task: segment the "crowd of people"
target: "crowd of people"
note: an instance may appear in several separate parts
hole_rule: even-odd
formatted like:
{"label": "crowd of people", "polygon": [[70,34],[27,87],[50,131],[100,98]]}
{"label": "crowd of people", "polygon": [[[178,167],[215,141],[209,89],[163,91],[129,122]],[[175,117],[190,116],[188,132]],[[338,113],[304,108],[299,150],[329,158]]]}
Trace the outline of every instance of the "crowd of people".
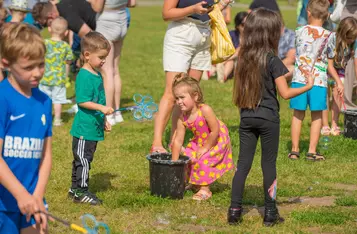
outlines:
{"label": "crowd of people", "polygon": [[[291,128],[292,148],[287,158],[297,161],[300,157],[299,142],[302,124],[308,106],[311,112],[310,144],[305,159],[312,161],[322,161],[327,159],[316,149],[320,135],[341,135],[338,121],[341,108],[356,109],[353,102],[353,89],[356,84],[357,64],[357,3],[352,0],[334,2],[327,0],[302,0],[298,9],[298,27],[295,32],[286,28],[278,5],[275,0],[254,0],[246,12],[239,12],[234,19],[235,27],[230,33],[236,51],[229,59],[213,68],[211,64],[210,47],[210,13],[214,1],[176,0],[165,0],[162,11],[163,19],[169,23],[163,43],[163,68],[165,72],[165,89],[155,117],[154,132],[151,153],[161,153],[172,152],[172,160],[178,160],[180,154],[191,157],[187,188],[194,191],[193,200],[205,201],[213,197],[209,186],[227,172],[236,168],[232,184],[231,204],[228,210],[227,220],[229,224],[239,224],[242,219],[243,194],[246,180],[252,164],[258,140],[261,137],[263,182],[265,197],[264,225],[271,226],[284,221],[280,216],[276,205],[277,189],[276,163],[279,145],[280,125],[278,92],[283,99],[291,99],[290,106],[293,111]],[[89,191],[89,173],[98,142],[104,140],[104,131],[111,131],[112,126],[123,121],[120,111],[121,81],[118,65],[123,44],[130,22],[128,7],[135,7],[135,0],[62,0],[38,1],[29,4],[26,0],[12,0],[0,6],[1,29],[0,38],[1,77],[0,84],[0,221],[0,233],[46,233],[47,227],[45,189],[48,182],[52,163],[52,126],[61,126],[62,104],[68,103],[66,89],[70,68],[75,72],[76,112],[71,130],[73,158],[71,184],[67,195],[75,202],[100,205],[103,201]],[[231,140],[227,126],[216,117],[212,108],[206,104],[200,86],[200,78],[208,71],[208,77],[213,74],[215,69],[221,83],[234,76],[233,102],[240,110],[239,142],[240,146],[237,166],[233,164]],[[225,22],[230,23],[230,0],[220,0],[216,6],[224,12]],[[172,114],[172,127],[168,149],[163,146],[163,133]],[[185,134],[188,129],[195,135],[187,145],[183,146]],[[48,27],[49,38],[42,38],[39,31]],[[332,114],[331,128],[328,121],[329,106]]]}

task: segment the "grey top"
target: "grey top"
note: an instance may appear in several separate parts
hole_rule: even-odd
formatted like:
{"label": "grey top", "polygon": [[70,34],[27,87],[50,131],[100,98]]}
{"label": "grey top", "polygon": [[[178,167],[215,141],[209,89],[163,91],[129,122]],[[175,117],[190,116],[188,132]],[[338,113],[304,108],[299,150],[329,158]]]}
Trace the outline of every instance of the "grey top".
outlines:
{"label": "grey top", "polygon": [[127,5],[128,4],[128,0],[105,0],[104,8],[105,7],[107,9],[112,9],[117,8],[123,5]]}

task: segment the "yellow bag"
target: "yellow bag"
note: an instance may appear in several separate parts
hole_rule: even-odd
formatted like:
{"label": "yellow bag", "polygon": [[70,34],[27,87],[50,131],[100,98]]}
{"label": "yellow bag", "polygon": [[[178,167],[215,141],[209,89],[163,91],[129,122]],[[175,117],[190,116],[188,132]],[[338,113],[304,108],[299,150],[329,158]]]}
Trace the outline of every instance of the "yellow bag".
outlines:
{"label": "yellow bag", "polygon": [[208,13],[211,19],[211,46],[210,50],[211,52],[212,64],[215,64],[223,62],[233,55],[235,52],[235,48],[233,44],[227,27],[222,13],[218,5],[214,5],[214,9]]}

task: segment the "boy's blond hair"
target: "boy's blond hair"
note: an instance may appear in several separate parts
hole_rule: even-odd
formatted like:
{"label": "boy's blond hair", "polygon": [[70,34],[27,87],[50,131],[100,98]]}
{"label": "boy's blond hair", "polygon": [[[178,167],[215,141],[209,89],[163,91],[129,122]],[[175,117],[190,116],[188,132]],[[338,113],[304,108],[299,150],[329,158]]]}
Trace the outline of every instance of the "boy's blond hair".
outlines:
{"label": "boy's blond hair", "polygon": [[307,7],[307,11],[309,11],[310,12],[312,17],[316,19],[320,19],[320,20],[324,21],[328,19],[329,13],[328,9],[330,5],[330,4],[329,0],[309,0]]}
{"label": "boy's blond hair", "polygon": [[57,18],[53,20],[50,27],[51,29],[51,34],[62,35],[66,32],[68,28],[68,24],[67,20],[62,17],[57,17]]}
{"label": "boy's blond hair", "polygon": [[44,41],[41,36],[39,31],[34,27],[27,24],[21,23],[9,23],[5,24],[0,34],[0,57],[7,60],[9,64],[15,63],[21,56],[30,60],[36,60],[45,57],[46,50],[45,46]]}

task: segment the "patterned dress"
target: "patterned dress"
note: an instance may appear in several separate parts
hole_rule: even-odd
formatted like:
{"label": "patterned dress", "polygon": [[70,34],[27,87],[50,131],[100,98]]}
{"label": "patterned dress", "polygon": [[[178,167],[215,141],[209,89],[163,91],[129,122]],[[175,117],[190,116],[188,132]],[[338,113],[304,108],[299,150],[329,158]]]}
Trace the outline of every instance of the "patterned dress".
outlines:
{"label": "patterned dress", "polygon": [[184,155],[191,157],[192,162],[189,169],[189,183],[197,185],[209,185],[219,178],[226,172],[234,168],[232,157],[232,149],[228,130],[224,123],[217,119],[219,126],[219,135],[217,144],[204,154],[198,159],[196,155],[198,149],[204,145],[210,133],[209,127],[202,113],[201,109],[203,105],[200,105],[197,117],[193,123],[188,122],[186,115],[184,118],[184,125],[192,131],[194,135],[185,149]]}

